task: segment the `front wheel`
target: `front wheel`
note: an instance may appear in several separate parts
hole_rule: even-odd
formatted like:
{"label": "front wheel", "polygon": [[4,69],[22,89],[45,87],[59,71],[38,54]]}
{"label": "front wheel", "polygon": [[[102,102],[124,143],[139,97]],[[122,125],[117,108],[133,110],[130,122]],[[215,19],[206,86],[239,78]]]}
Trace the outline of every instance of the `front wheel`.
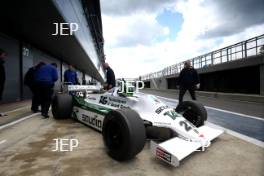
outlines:
{"label": "front wheel", "polygon": [[73,105],[72,104],[72,96],[71,96],[67,94],[56,94],[52,102],[52,113],[54,118],[57,119],[64,119],[69,118],[71,117]]}
{"label": "front wheel", "polygon": [[207,119],[207,112],[203,105],[199,103],[192,101],[185,101],[181,103],[176,107],[176,112],[182,114],[184,118],[185,118],[193,124],[194,126],[199,127],[203,125],[204,125],[204,121],[208,120]]}
{"label": "front wheel", "polygon": [[114,159],[120,161],[128,160],[132,158],[136,155],[143,149],[145,142],[146,138],[145,129],[143,122],[139,115],[134,111],[130,109],[117,109],[119,110],[114,110],[108,113],[105,118],[103,125],[103,131],[102,129],[103,138],[106,148],[107,146],[108,154]]}

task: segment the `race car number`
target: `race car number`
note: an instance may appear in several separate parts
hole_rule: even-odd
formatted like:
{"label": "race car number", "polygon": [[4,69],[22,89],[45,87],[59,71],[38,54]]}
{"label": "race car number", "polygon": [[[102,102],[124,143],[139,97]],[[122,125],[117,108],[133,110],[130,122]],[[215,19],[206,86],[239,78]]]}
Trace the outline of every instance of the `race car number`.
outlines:
{"label": "race car number", "polygon": [[187,132],[191,130],[192,130],[197,134],[199,134],[199,132],[194,125],[191,125],[193,124],[185,120],[182,121],[181,122],[180,120],[179,125],[184,127],[184,128]]}
{"label": "race car number", "polygon": [[184,126],[184,127],[187,132],[191,130],[192,128],[192,126],[190,126],[184,121],[180,121],[179,124],[180,126]]}
{"label": "race car number", "polygon": [[177,113],[173,110],[169,110],[171,111],[167,111],[162,115],[167,116],[168,116],[174,120],[176,119],[177,115]]}
{"label": "race car number", "polygon": [[101,96],[99,102],[99,103],[103,104],[107,104],[107,97]]}

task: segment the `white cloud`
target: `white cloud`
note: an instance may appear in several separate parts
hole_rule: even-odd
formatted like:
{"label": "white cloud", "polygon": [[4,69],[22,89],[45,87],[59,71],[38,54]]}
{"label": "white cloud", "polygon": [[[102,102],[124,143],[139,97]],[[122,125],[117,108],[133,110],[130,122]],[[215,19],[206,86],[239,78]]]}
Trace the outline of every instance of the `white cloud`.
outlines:
{"label": "white cloud", "polygon": [[134,46],[142,44],[144,45],[148,45],[155,42],[159,36],[165,36],[169,34],[169,28],[161,26],[156,20],[154,15],[143,13],[139,14],[135,14],[130,16],[116,17],[114,18],[109,16],[103,15],[104,24],[103,22],[104,35],[107,46],[111,48],[116,47]]}
{"label": "white cloud", "polygon": [[264,34],[264,24],[260,24],[260,25],[253,26],[248,28],[241,32],[234,35],[233,35],[223,38],[223,41],[219,47],[223,47],[237,43],[244,40],[250,39],[250,38]]}
{"label": "white cloud", "polygon": [[161,10],[165,7],[169,7],[173,5],[175,2],[175,0],[101,0],[102,8],[102,12],[107,15],[116,16],[128,16],[132,14],[135,14],[143,12],[150,13],[156,13],[156,12]]}
{"label": "white cloud", "polygon": [[[137,1],[130,1],[126,0],[120,1],[120,4],[113,4],[106,0],[101,2],[102,8],[106,58],[115,72],[117,77],[137,77],[144,74],[161,70],[165,67],[216,49],[259,35],[263,33],[264,22],[258,20],[253,24],[245,21],[245,25],[240,18],[235,18],[230,22],[228,18],[234,14],[241,13],[242,5],[236,10],[236,3],[232,3],[229,8],[233,9],[232,14],[222,14],[218,9],[226,3],[221,4],[210,0],[179,0],[169,1],[156,0],[149,6],[145,5],[149,0],[139,1],[142,3],[136,3]],[[165,8],[181,13],[184,20],[180,31],[174,41],[168,39],[169,29],[159,24],[156,20],[157,15]],[[256,14],[247,19],[249,22],[251,18],[256,18]],[[112,9],[117,8],[116,12]],[[236,26],[239,30],[233,28]],[[164,40],[160,40],[161,36]],[[126,11],[129,13],[124,13]]]}

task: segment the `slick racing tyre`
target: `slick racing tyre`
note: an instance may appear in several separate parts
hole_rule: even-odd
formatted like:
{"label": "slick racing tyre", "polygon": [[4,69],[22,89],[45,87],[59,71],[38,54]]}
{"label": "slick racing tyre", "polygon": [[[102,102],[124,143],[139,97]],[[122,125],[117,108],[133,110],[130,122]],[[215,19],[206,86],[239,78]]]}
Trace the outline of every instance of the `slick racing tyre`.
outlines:
{"label": "slick racing tyre", "polygon": [[171,129],[166,128],[162,127],[150,126],[146,127],[145,126],[146,131],[146,135],[148,139],[161,141],[165,141],[172,138],[174,135]]}
{"label": "slick racing tyre", "polygon": [[71,117],[72,111],[72,96],[71,96],[67,94],[56,94],[53,100],[52,105],[52,113],[54,118],[57,119],[65,119]]}
{"label": "slick racing tyre", "polygon": [[182,114],[184,118],[185,118],[193,124],[194,126],[199,127],[203,125],[204,125],[204,121],[208,120],[207,119],[207,112],[203,105],[199,103],[192,101],[183,101],[183,102],[179,104],[176,108],[176,112]]}
{"label": "slick racing tyre", "polygon": [[119,109],[111,111],[107,114],[103,123],[103,127],[102,131],[104,143],[108,151],[108,154],[114,159],[118,161],[123,161],[128,160],[132,158],[136,155],[143,149],[145,142],[146,138],[145,129],[143,122],[139,115],[134,111],[130,109]]}

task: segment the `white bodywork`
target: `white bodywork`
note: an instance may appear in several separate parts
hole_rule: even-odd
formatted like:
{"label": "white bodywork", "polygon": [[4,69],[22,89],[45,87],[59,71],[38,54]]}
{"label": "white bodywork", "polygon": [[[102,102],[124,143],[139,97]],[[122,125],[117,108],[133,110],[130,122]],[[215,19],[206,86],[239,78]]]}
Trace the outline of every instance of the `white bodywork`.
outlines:
{"label": "white bodywork", "polygon": [[[100,94],[87,94],[85,101],[92,104],[96,104],[107,108],[116,109],[126,107],[128,107],[136,111],[144,121],[150,122],[152,126],[169,128],[170,129],[177,133],[177,136],[159,144],[151,140],[151,151],[155,156],[164,161],[174,166],[178,166],[180,161],[181,160],[190,154],[195,151],[204,151],[205,148],[210,146],[210,142],[215,138],[223,133],[223,131],[206,126],[204,126],[197,128],[188,121],[180,114],[176,113],[174,109],[168,106],[163,102],[156,97],[152,95],[140,93],[135,94],[131,97],[123,97],[118,94],[118,88],[113,88],[107,92]],[[104,116],[95,113],[87,111],[77,107],[74,107],[74,111],[77,112],[77,118],[84,123],[95,128],[100,131],[102,130],[102,126],[104,118]],[[88,120],[84,117],[87,116]]]}

